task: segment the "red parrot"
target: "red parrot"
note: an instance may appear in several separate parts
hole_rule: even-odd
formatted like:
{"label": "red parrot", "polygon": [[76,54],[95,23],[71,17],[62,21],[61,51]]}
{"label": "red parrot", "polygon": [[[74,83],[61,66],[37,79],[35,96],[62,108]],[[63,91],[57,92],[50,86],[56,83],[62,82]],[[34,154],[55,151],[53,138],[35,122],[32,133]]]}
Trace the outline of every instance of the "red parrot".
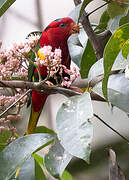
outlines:
{"label": "red parrot", "polygon": [[[79,33],[79,27],[71,18],[67,17],[64,18],[58,19],[57,19],[49,24],[45,29],[42,34],[40,41],[40,47],[46,46],[49,45],[53,48],[51,49],[54,50],[57,48],[60,48],[62,52],[62,64],[66,66],[69,70],[70,68],[71,61],[68,48],[67,41],[71,34],[78,33]],[[28,128],[26,134],[32,134],[37,124],[38,120],[39,117],[48,95],[44,93],[33,91],[32,92],[32,102],[31,113],[29,121]],[[41,66],[43,67],[39,67],[41,76],[43,80],[47,75],[47,67],[45,66]],[[39,81],[38,76],[37,70],[35,67],[34,72],[34,77],[35,81]]]}

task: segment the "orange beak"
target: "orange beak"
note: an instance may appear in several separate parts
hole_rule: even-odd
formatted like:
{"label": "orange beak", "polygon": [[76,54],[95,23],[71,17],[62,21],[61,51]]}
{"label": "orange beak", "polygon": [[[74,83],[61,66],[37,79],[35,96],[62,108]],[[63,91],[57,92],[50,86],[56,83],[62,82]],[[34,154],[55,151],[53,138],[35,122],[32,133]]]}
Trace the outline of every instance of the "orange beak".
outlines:
{"label": "orange beak", "polygon": [[71,23],[71,34],[74,34],[79,33],[79,29],[80,29],[78,25],[73,23]]}

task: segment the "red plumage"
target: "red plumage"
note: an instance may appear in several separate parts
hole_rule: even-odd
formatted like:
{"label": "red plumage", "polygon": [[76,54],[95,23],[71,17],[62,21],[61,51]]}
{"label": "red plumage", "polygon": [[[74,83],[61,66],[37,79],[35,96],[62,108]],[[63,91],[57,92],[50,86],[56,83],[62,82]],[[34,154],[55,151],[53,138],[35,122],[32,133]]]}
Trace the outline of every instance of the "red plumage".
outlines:
{"label": "red plumage", "polygon": [[[54,51],[56,48],[60,48],[62,52],[62,64],[66,66],[69,70],[71,62],[71,61],[68,49],[67,41],[70,35],[74,33],[78,33],[79,32],[79,28],[76,24],[71,18],[67,17],[60,19],[58,19],[49,24],[43,32],[40,41],[40,45],[41,47],[49,45],[53,47],[52,48]],[[40,114],[42,110],[44,104],[48,96],[47,94],[42,93],[34,91],[32,93],[32,107],[31,114],[29,122],[28,129],[26,134],[29,134],[33,132],[35,128]],[[41,76],[47,76],[47,67],[45,66],[41,67],[39,67]],[[34,71],[36,74],[37,70],[36,67]],[[35,114],[35,113],[37,113],[36,117]]]}

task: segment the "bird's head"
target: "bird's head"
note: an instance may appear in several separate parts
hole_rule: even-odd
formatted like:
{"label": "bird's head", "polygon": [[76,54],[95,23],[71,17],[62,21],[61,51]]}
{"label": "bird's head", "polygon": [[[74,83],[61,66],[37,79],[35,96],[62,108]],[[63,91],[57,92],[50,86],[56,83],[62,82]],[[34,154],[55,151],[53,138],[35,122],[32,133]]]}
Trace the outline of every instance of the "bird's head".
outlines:
{"label": "bird's head", "polygon": [[67,17],[64,18],[58,19],[57,19],[49,24],[45,29],[43,32],[40,43],[41,46],[48,45],[45,42],[45,41],[48,42],[49,45],[51,45],[51,42],[57,44],[59,44],[61,42],[67,41],[67,40],[70,36],[72,34],[79,33],[79,27],[71,18]]}

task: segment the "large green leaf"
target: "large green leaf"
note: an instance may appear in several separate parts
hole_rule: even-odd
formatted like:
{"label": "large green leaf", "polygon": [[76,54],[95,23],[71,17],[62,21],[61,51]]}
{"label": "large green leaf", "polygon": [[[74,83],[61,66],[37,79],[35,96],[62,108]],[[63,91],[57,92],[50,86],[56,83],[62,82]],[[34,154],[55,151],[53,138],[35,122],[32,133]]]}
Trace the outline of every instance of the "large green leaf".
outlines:
{"label": "large green leaf", "polygon": [[31,154],[39,148],[42,147],[49,142],[52,141],[53,137],[52,135],[48,134],[33,134],[31,135],[25,136],[18,139],[7,146],[0,154],[0,180],[7,180],[11,178],[11,177],[16,171],[26,160],[28,158],[32,155]]}
{"label": "large green leaf", "polygon": [[44,174],[43,170],[38,162],[35,160],[35,180],[46,180],[46,178]]}
{"label": "large green leaf", "polygon": [[44,165],[43,161],[43,157],[36,153],[33,154],[33,155],[35,162],[35,180],[41,180],[39,179],[44,180],[46,180],[46,177],[43,171]]}
{"label": "large green leaf", "polygon": [[93,128],[91,122],[88,120],[93,117],[93,112],[91,100],[90,96],[91,95],[87,92],[82,95],[70,97],[65,103],[63,103],[57,114],[57,134],[61,144],[67,152],[71,153],[70,154],[79,158],[81,158],[88,162],[89,162],[89,160],[91,149],[91,142],[93,134]]}
{"label": "large green leaf", "polygon": [[103,93],[105,98],[108,99],[107,94],[107,86],[108,80],[113,64],[121,49],[123,44],[124,44],[127,39],[128,41],[129,35],[129,24],[125,24],[115,31],[116,32],[112,35],[107,44],[104,51],[104,75],[103,84],[102,89],[103,87]]}
{"label": "large green leaf", "polygon": [[68,46],[71,58],[72,61],[80,68],[81,61],[84,50],[87,42],[88,38],[84,30],[85,29],[81,29],[79,34],[75,34],[71,35],[69,39],[68,40]]}
{"label": "large green leaf", "polygon": [[80,75],[81,73],[81,78],[87,78],[88,74],[89,71],[91,67],[96,61],[96,56],[92,46],[89,40],[88,41],[86,47],[82,56],[81,64]]}
{"label": "large green leaf", "polygon": [[5,12],[16,0],[1,0],[0,3],[0,18]]}
{"label": "large green leaf", "polygon": [[[99,60],[93,65],[92,66],[89,72],[88,76],[88,80],[89,82],[94,78],[100,75],[104,74],[103,59],[103,58]],[[111,70],[113,71],[118,70],[125,69],[127,64],[126,58],[125,60],[122,55],[122,51],[120,51],[117,57],[116,58],[116,59],[113,65]]]}
{"label": "large green leaf", "polygon": [[107,9],[109,14],[111,18],[114,18],[116,16],[121,15],[127,12],[128,8],[128,5],[115,2],[111,1],[113,2],[108,3],[108,8]]}
{"label": "large green leaf", "polygon": [[45,166],[47,170],[53,177],[57,178],[61,177],[63,172],[70,161],[72,157],[72,155],[71,155],[63,148],[58,139],[57,138],[54,144],[50,149],[48,153],[47,155],[46,153],[44,160]]}
{"label": "large green leaf", "polygon": [[[121,74],[112,75],[109,77],[108,90],[108,98],[109,102],[110,102],[115,106],[119,108],[124,111],[129,113],[129,87],[128,89],[129,85],[129,80],[125,78],[125,74],[123,73]],[[101,82],[97,84],[92,90],[96,93],[102,97],[103,97],[102,88],[102,84]]]}

